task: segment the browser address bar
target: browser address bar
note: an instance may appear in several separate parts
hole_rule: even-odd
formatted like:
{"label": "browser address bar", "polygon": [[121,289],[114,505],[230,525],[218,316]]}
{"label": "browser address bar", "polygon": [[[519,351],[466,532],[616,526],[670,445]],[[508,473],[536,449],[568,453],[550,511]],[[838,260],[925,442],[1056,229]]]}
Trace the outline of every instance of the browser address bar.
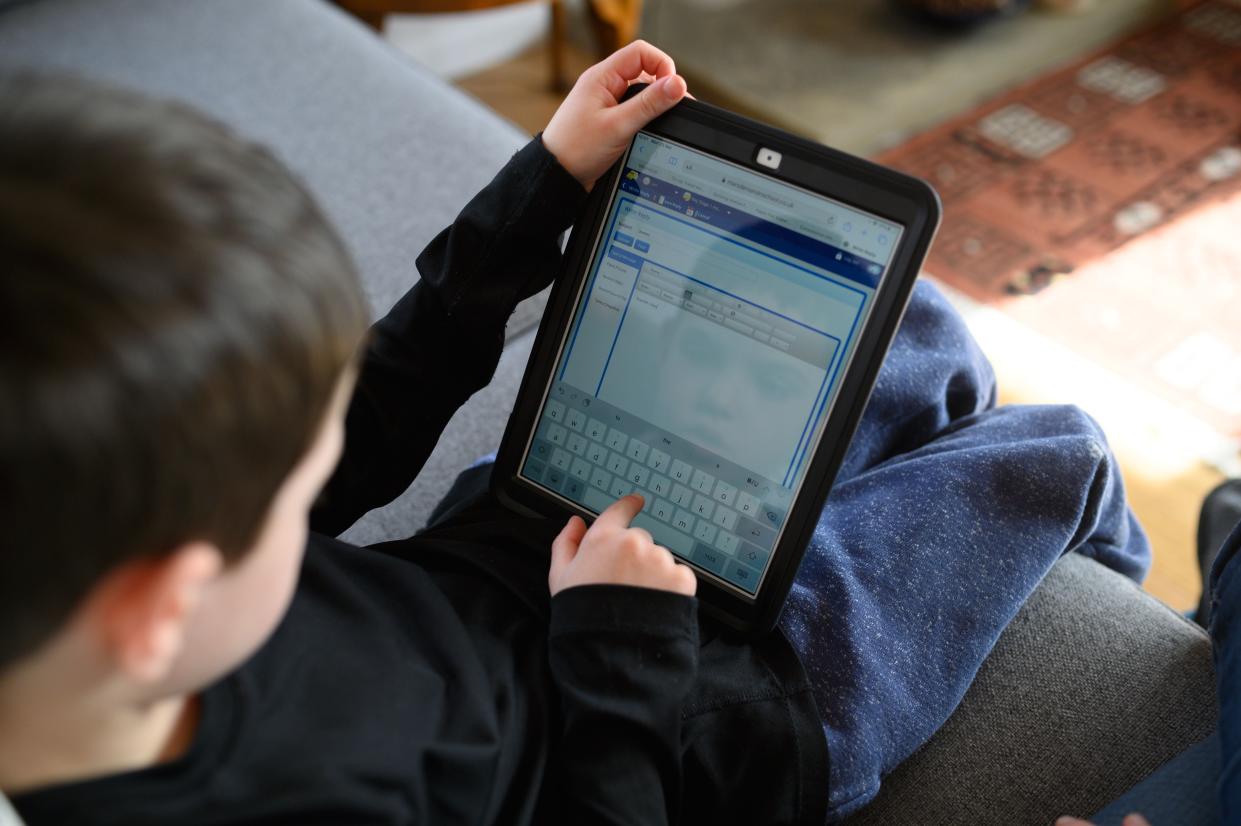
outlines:
{"label": "browser address bar", "polygon": [[712,180],[692,173],[685,174],[673,169],[660,169],[658,175],[670,183],[687,189],[696,190],[701,194],[725,204],[787,227],[803,234],[837,245],[842,243],[843,237],[803,220],[803,211],[810,213],[811,220],[827,223],[827,213],[804,204],[794,208],[798,210],[796,218],[792,215],[773,210],[762,204],[744,202]]}

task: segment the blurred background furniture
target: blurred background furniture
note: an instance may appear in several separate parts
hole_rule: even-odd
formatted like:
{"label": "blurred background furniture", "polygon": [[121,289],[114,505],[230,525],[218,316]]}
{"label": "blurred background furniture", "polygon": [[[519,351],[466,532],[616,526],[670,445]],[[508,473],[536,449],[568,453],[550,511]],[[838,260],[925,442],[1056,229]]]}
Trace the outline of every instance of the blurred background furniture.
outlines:
{"label": "blurred background furniture", "polygon": [[[29,0],[0,6],[0,67],[59,69],[186,101],[266,144],[309,185],[341,233],[360,270],[374,313],[382,312],[419,278],[412,264],[419,252],[528,137],[325,2],[226,0]],[[1125,791],[1158,776],[1213,731],[1216,712],[1209,642],[1200,630],[1120,576],[1083,557],[1069,556],[1058,563],[1000,639],[961,705],[940,732],[888,778],[878,800],[849,822],[860,824],[1050,823],[1060,813],[1093,814]],[[416,483],[390,506],[371,513],[344,536],[364,544],[415,532],[460,469],[497,446],[528,357],[541,307],[538,297],[521,306],[509,326],[507,346],[494,380],[457,412]]]}
{"label": "blurred background furniture", "polygon": [[[338,5],[378,31],[382,31],[386,18],[393,14],[427,14],[475,11],[531,1],[527,0],[333,0]],[[608,54],[636,38],[643,7],[642,0],[586,0],[586,8],[601,56]],[[564,0],[547,0],[550,14],[550,30],[548,40],[551,71],[551,88],[555,91],[565,92],[571,84],[566,74],[565,61],[566,26]]]}
{"label": "blurred background furniture", "polygon": [[[382,32],[386,19],[393,14],[431,14],[475,11],[528,2],[532,0],[333,0],[342,8],[376,30]],[[548,49],[550,61],[550,86],[553,91],[562,92],[569,88],[564,63],[565,35],[565,14],[563,0],[546,0],[549,7],[550,27],[548,39]]]}
{"label": "blurred background furniture", "polygon": [[878,152],[991,95],[1078,56],[1152,20],[1169,9],[1172,0],[1098,0],[1087,14],[1031,13],[1000,18],[966,30],[927,25],[916,15],[902,14],[895,0],[852,0],[846,3],[818,3],[812,11],[803,0],[662,0],[648,7],[642,34],[673,54],[696,94],[841,149],[864,156]]}

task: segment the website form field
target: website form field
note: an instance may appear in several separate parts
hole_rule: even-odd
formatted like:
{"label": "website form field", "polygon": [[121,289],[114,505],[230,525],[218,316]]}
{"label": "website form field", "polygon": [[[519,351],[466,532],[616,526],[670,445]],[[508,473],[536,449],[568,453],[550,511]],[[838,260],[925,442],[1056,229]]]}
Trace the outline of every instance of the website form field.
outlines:
{"label": "website form field", "polygon": [[[656,208],[624,198],[617,208],[615,230],[643,242],[648,251],[641,255],[654,263],[671,270],[692,275],[709,274],[706,280],[717,288],[742,296],[814,329],[849,329],[867,299],[864,292],[829,279],[826,274],[814,274],[783,258],[759,252],[752,248],[660,212]],[[756,271],[772,276],[756,283]]]}
{"label": "website form field", "polygon": [[832,363],[839,340],[821,331],[811,330],[781,315],[721,291],[710,285],[654,264],[648,264],[640,269],[634,300],[641,300],[653,307],[661,303],[680,308],[779,353],[784,353],[819,368]]}

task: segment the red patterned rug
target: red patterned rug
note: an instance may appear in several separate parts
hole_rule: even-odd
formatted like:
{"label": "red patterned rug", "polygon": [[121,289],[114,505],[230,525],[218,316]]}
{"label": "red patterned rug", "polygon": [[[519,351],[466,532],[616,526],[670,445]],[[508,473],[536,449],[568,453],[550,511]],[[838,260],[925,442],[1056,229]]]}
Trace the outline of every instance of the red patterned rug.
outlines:
{"label": "red patterned rug", "polygon": [[932,181],[944,200],[945,220],[925,266],[930,274],[1202,421],[1232,445],[1241,444],[1241,0],[1212,0],[1190,4],[1161,24],[1005,94],[886,153],[879,160]]}

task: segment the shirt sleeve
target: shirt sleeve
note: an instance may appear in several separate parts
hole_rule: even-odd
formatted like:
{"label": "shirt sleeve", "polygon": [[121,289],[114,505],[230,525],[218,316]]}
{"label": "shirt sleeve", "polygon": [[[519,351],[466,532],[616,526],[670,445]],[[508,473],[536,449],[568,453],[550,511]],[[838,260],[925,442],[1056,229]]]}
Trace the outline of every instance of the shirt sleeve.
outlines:
{"label": "shirt sleeve", "polygon": [[337,536],[370,510],[388,503],[408,487],[421,469],[452,415],[470,396],[490,382],[503,348],[505,324],[518,302],[547,286],[557,273],[561,260],[560,235],[570,226],[587,193],[536,138],[523,148],[429,245],[415,262],[422,279],[372,328],[347,416],[344,455],[311,514],[311,530]]}
{"label": "shirt sleeve", "polygon": [[570,587],[553,597],[549,639],[550,668],[562,701],[563,729],[553,769],[562,822],[600,824],[657,824],[678,822],[681,808],[681,712],[696,675],[698,652],[697,599],[663,591],[612,585]]}

